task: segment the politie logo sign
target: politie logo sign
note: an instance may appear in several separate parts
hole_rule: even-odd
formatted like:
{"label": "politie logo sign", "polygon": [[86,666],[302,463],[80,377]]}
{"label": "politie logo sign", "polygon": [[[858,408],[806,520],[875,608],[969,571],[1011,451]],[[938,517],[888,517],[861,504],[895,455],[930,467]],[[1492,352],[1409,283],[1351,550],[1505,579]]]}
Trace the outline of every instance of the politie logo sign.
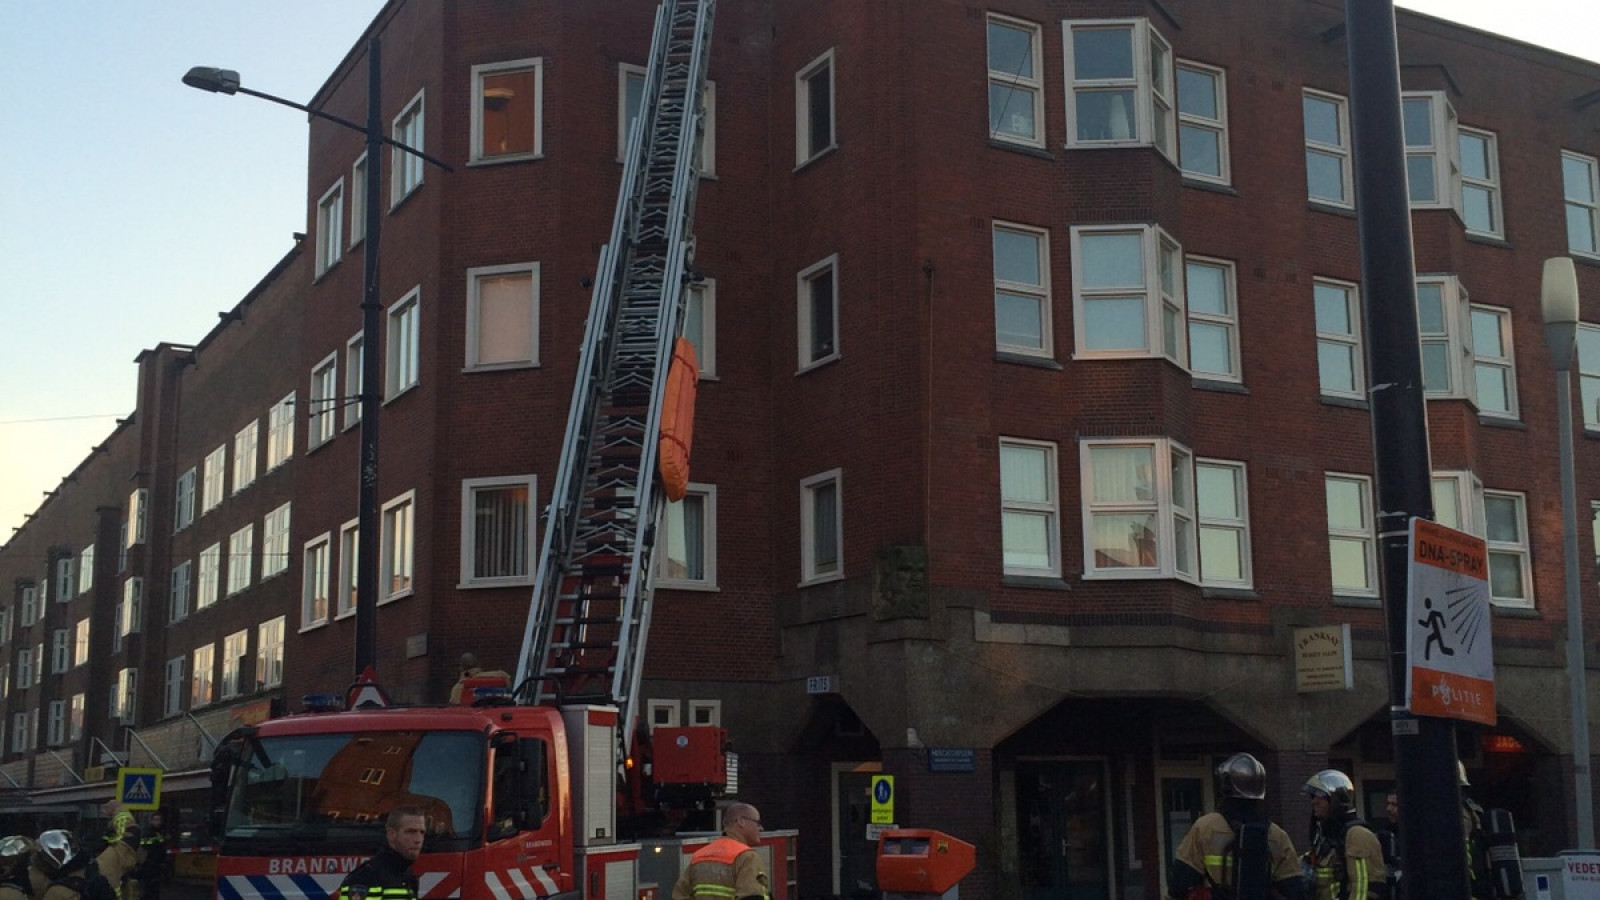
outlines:
{"label": "politie logo sign", "polygon": [[1420,518],[1411,519],[1408,612],[1407,706],[1413,714],[1460,719],[1493,725],[1496,721],[1487,553],[1485,540]]}

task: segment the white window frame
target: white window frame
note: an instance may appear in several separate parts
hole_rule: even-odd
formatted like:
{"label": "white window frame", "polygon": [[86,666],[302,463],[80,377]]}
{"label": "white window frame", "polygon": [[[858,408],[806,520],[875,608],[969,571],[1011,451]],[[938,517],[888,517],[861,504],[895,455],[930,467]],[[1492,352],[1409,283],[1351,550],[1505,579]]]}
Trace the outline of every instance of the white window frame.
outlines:
{"label": "white window frame", "polygon": [[[836,468],[801,479],[800,483],[801,567],[800,586],[842,580],[844,568],[843,498],[842,469]],[[817,532],[817,498],[819,491],[828,486],[832,486],[835,498],[834,521],[835,557],[832,569],[824,569],[818,559]]]}
{"label": "white window frame", "polygon": [[65,743],[66,707],[66,701],[61,699],[49,700],[47,716],[47,732],[46,745],[52,747],[60,746]]}
{"label": "white window frame", "polygon": [[51,662],[51,674],[63,674],[68,671],[71,666],[70,630],[65,628],[57,628],[52,631]]}
{"label": "white window frame", "polygon": [[195,607],[196,613],[213,605],[219,600],[221,566],[221,545],[218,541],[201,550],[198,558],[196,584],[196,600]]}
{"label": "white window frame", "polygon": [[[137,488],[130,492],[128,503],[128,520],[130,525],[127,537],[127,548],[144,544],[147,540],[149,531],[148,522],[150,509],[148,488]],[[69,586],[57,594],[59,601],[73,593]]]}
{"label": "white window frame", "polygon": [[241,696],[245,691],[242,682],[242,663],[249,653],[249,629],[245,628],[229,634],[222,640],[222,670],[220,682],[220,699],[226,700]]}
{"label": "white window frame", "polygon": [[249,588],[253,582],[252,575],[252,567],[254,551],[254,524],[250,523],[235,531],[230,535],[226,566],[227,574],[226,592],[223,597],[231,597]]}
{"label": "white window frame", "polygon": [[255,671],[256,691],[281,686],[283,679],[286,617],[281,615],[261,623],[257,628],[257,644],[255,656]]}
{"label": "white window frame", "polygon": [[[635,103],[641,103],[647,71],[645,67],[627,63],[618,63],[617,159],[619,163],[625,158],[629,129],[636,111]],[[702,97],[702,104],[704,124],[700,139],[699,176],[704,177],[715,177],[716,105],[716,82],[708,79]],[[637,98],[634,88],[637,84]]]}
{"label": "white window frame", "polygon": [[119,638],[139,633],[142,629],[143,595],[143,579],[139,577],[130,577],[124,582],[121,602],[118,606],[118,624],[117,633]]}
{"label": "white window frame", "polygon": [[[1512,318],[1510,309],[1480,304],[1470,304],[1468,312],[1469,338],[1473,363],[1473,393],[1480,415],[1511,420],[1520,420],[1520,404],[1517,385],[1517,374],[1512,331]],[[1506,409],[1486,408],[1483,387],[1485,377],[1503,378],[1506,389]],[[1499,344],[1499,352],[1480,339],[1479,322],[1492,320]]]}
{"label": "white window frame", "polygon": [[[1196,458],[1194,462],[1195,470],[1195,507],[1198,532],[1198,556],[1201,586],[1247,590],[1253,588],[1253,573],[1247,466],[1244,462],[1209,458]],[[1239,578],[1230,578],[1207,573],[1206,562],[1207,534],[1232,536],[1239,555]],[[1234,513],[1206,507],[1204,491],[1200,488],[1203,474],[1206,470],[1231,472],[1234,495]]]}
{"label": "white window frame", "polygon": [[362,415],[363,357],[364,351],[362,334],[359,333],[347,340],[343,353],[345,374],[341,382],[343,391],[341,429],[348,430],[355,427],[360,423]]}
{"label": "white window frame", "polygon": [[[1535,608],[1535,603],[1531,564],[1531,544],[1529,536],[1526,495],[1521,492],[1484,489],[1485,516],[1484,521],[1484,534],[1487,545],[1490,577],[1490,600],[1495,606],[1514,608]],[[1515,558],[1519,570],[1521,596],[1496,596],[1494,573],[1496,558]],[[1497,535],[1491,511],[1496,501],[1510,501],[1515,517],[1516,537],[1510,539]]]}
{"label": "white window frame", "polygon": [[266,471],[271,471],[282,465],[292,457],[294,452],[296,393],[292,392],[270,407],[268,421],[267,462]]}
{"label": "white window frame", "polygon": [[[520,59],[475,65],[471,68],[472,86],[470,163],[476,165],[492,164],[542,158],[544,133],[543,116],[543,57],[531,57]],[[498,75],[515,74],[531,71],[533,78],[532,110],[534,134],[531,148],[493,152],[486,148],[484,130],[486,122],[485,107],[488,95],[484,79]]]}
{"label": "white window frame", "polygon": [[[794,79],[795,101],[795,168],[798,169],[836,149],[838,145],[837,94],[837,74],[834,49],[830,48],[797,71]],[[825,74],[828,86],[827,143],[819,143],[812,133],[811,109],[812,101],[810,86],[813,78]]]}
{"label": "white window frame", "polygon": [[[1075,358],[1130,358],[1163,357],[1188,370],[1188,330],[1184,292],[1184,259],[1181,245],[1163,227],[1151,225],[1096,225],[1072,227],[1070,231],[1072,261]],[[1086,278],[1089,268],[1084,249],[1084,239],[1118,235],[1139,237],[1141,284],[1088,284]],[[1144,303],[1143,345],[1120,347],[1091,347],[1090,304],[1137,299]],[[1170,271],[1170,278],[1163,278],[1164,266]]]}
{"label": "white window frame", "polygon": [[[1460,162],[1460,194],[1457,204],[1467,233],[1499,239],[1504,237],[1504,227],[1501,197],[1497,136],[1493,132],[1457,125],[1457,158]],[[1469,215],[1469,205],[1466,198],[1471,191],[1483,195],[1489,221],[1487,227],[1475,226]],[[1482,141],[1484,170],[1481,174],[1473,174],[1468,164],[1468,141]]]}
{"label": "white window frame", "polygon": [[722,701],[718,699],[688,699],[687,704],[687,724],[690,726],[721,727],[721,721]]}
{"label": "white window frame", "polygon": [[[1352,144],[1349,120],[1349,109],[1347,97],[1305,87],[1302,97],[1302,117],[1305,125],[1304,109],[1307,101],[1319,101],[1334,106],[1339,130],[1340,143],[1332,144],[1312,139],[1308,133],[1304,135],[1305,150],[1307,159],[1307,196],[1310,203],[1343,208],[1354,208],[1354,190],[1352,180]],[[1340,165],[1341,197],[1322,196],[1312,192],[1309,160],[1313,155],[1333,159]]]}
{"label": "white window frame", "polygon": [[1484,489],[1481,480],[1471,470],[1442,470],[1431,473],[1431,495],[1435,523],[1482,538],[1485,524]]}
{"label": "white window frame", "polygon": [[282,505],[268,513],[263,519],[260,577],[263,581],[287,570],[289,563],[291,528],[292,501],[285,501]]}
{"label": "white window frame", "polygon": [[[1354,283],[1319,277],[1313,280],[1313,317],[1316,322],[1319,376],[1319,391],[1322,396],[1358,400],[1366,399],[1364,348],[1361,304],[1359,286]],[[1350,324],[1348,332],[1323,330],[1316,311],[1316,292],[1318,288],[1340,292],[1344,298],[1345,312]],[[1349,354],[1352,368],[1351,377],[1353,387],[1349,389],[1329,387],[1321,375],[1323,347],[1346,350]]]}
{"label": "white window frame", "polygon": [[[1066,146],[1070,149],[1105,147],[1151,146],[1176,164],[1177,143],[1174,59],[1170,43],[1144,18],[1063,20],[1063,55],[1067,136]],[[1108,31],[1127,29],[1131,43],[1131,73],[1125,76],[1078,79],[1076,69],[1076,49],[1074,34],[1079,31]],[[1080,95],[1109,92],[1130,92],[1133,103],[1133,120],[1124,124],[1131,127],[1127,135],[1104,138],[1085,137],[1080,132],[1079,111]]]}
{"label": "white window frame", "polygon": [[[390,209],[397,207],[421,186],[425,179],[426,164],[422,158],[396,147],[391,147],[390,172],[391,190]],[[394,140],[415,150],[425,152],[425,91],[420,89],[392,120],[391,133]]]}
{"label": "white window frame", "polygon": [[[1050,235],[1048,230],[1016,223],[994,220],[991,229],[991,246],[994,287],[995,344],[997,352],[1043,358],[1054,358],[1053,295],[1051,281]],[[1001,296],[1037,304],[1040,333],[1038,346],[1008,342],[1001,331],[1000,305]],[[1002,277],[999,241],[1002,234],[1024,237],[1032,240],[1036,249],[1037,277],[1036,284]]]}
{"label": "white window frame", "polygon": [[[1214,381],[1242,383],[1238,314],[1237,275],[1233,261],[1190,255],[1184,261],[1185,308],[1188,319],[1188,349],[1190,370],[1193,377]],[[1199,268],[1221,272],[1222,288],[1222,311],[1197,311],[1191,297],[1195,279],[1191,277],[1193,270]],[[1195,362],[1196,329],[1222,332],[1225,342],[1229,361],[1227,370],[1203,369]]]}
{"label": "white window frame", "polygon": [[115,690],[116,700],[112,717],[125,726],[136,724],[138,669],[133,667],[119,669]]}
{"label": "white window frame", "polygon": [[[998,444],[997,471],[1000,505],[1001,562],[1004,575],[1058,578],[1062,573],[1061,522],[1059,487],[1058,446],[1053,442],[1001,437]],[[1045,532],[1046,566],[1023,565],[1009,560],[1006,523],[1012,516],[1043,520]],[[1041,454],[1044,462],[1043,487],[1043,497],[1019,496],[1007,485],[1005,460],[1008,450]]]}
{"label": "white window frame", "polygon": [[[1185,178],[1223,185],[1231,184],[1231,167],[1228,134],[1226,71],[1221,68],[1190,60],[1179,59],[1175,64],[1174,94],[1177,99],[1178,143],[1178,165]],[[1184,158],[1184,135],[1186,130],[1192,133],[1201,132],[1215,136],[1218,173],[1211,173],[1186,166]],[[1208,79],[1212,82],[1215,99],[1215,116],[1193,110],[1186,110],[1183,105],[1182,76],[1185,71]]]}
{"label": "white window frame", "polygon": [[[461,485],[460,559],[459,588],[532,585],[538,563],[537,476],[530,474],[520,475],[463,479]],[[478,530],[476,526],[476,497],[481,492],[490,492],[521,488],[525,493],[520,551],[526,571],[518,575],[479,576],[474,573],[478,542]]]}
{"label": "white window frame", "polygon": [[311,369],[308,390],[310,408],[308,413],[307,450],[314,449],[336,436],[338,424],[338,412],[342,403],[338,367],[338,352],[327,355]]}
{"label": "white window frame", "polygon": [[[535,367],[540,364],[541,265],[537,262],[468,268],[467,273],[467,303],[465,337],[465,368],[470,371],[496,370]],[[483,343],[483,284],[486,279],[500,279],[509,276],[526,276],[528,280],[527,317],[526,325],[529,342],[525,354],[485,361]]]}
{"label": "white window frame", "polygon": [[86,697],[85,693],[80,692],[72,695],[70,699],[68,711],[68,741],[77,741],[83,737],[85,720],[85,705]]}
{"label": "white window frame", "polygon": [[41,589],[38,585],[28,584],[21,587],[20,624],[24,627],[31,626],[41,615],[40,608],[41,602],[39,594]]}
{"label": "white window frame", "polygon": [[202,515],[219,505],[225,497],[228,443],[224,442],[204,458],[204,476],[202,486]]}
{"label": "white window frame", "polygon": [[[718,590],[717,561],[716,485],[690,481],[683,499],[669,505],[663,510],[658,531],[658,540],[654,557],[656,565],[655,584],[660,587],[684,590]],[[700,539],[702,551],[701,568],[702,576],[698,578],[674,577],[670,572],[669,565],[673,546],[683,541],[679,532],[686,526],[677,524],[684,506],[692,498],[701,505],[701,530]]]}
{"label": "white window frame", "polygon": [[330,592],[332,552],[331,537],[327,531],[306,542],[303,549],[301,620],[300,632],[327,624],[330,619],[332,596]]}
{"label": "white window frame", "polygon": [[350,199],[349,242],[349,247],[353,248],[363,242],[367,230],[365,218],[367,209],[366,195],[367,155],[364,150],[352,163],[350,178]]}
{"label": "white window frame", "polygon": [[385,402],[389,402],[417,385],[419,380],[420,344],[420,314],[421,290],[420,285],[412,288],[387,310],[387,329],[385,345]]}
{"label": "white window frame", "polygon": [[[1089,438],[1080,440],[1080,483],[1083,487],[1082,518],[1085,580],[1177,579],[1196,584],[1199,578],[1195,508],[1194,453],[1175,440],[1163,438]],[[1131,515],[1148,514],[1155,522],[1155,565],[1102,566],[1097,563],[1096,518]],[[1103,500],[1095,499],[1094,451],[1117,448],[1148,449],[1153,470],[1148,481],[1153,494],[1146,498],[1115,498]],[[1181,481],[1174,479],[1174,469],[1180,470]]]}
{"label": "white window frame", "polygon": [[172,567],[170,577],[169,602],[168,607],[170,624],[181,621],[188,616],[191,597],[193,568],[191,560],[185,559]]}
{"label": "white window frame", "polygon": [[88,664],[90,657],[90,650],[91,618],[86,616],[78,620],[74,628],[73,649],[73,669]]}
{"label": "white window frame", "polygon": [[[1454,109],[1443,92],[1431,91],[1402,91],[1402,121],[1408,177],[1408,197],[1412,208],[1454,208],[1460,193],[1459,143],[1457,138],[1458,120]],[[1426,107],[1426,117],[1430,127],[1427,140],[1410,132],[1405,111],[1406,105],[1416,108]],[[1433,187],[1434,197],[1418,199],[1409,180],[1412,169],[1429,172]]]}
{"label": "white window frame", "polygon": [[[81,595],[91,593],[94,584],[95,546],[92,542],[79,553],[77,570],[78,574],[77,583],[77,593]],[[59,598],[64,602],[69,598]]]}
{"label": "white window frame", "polygon": [[173,717],[184,711],[182,706],[186,657],[178,656],[167,660],[165,668],[163,710],[163,717]]}
{"label": "white window frame", "polygon": [[[1570,253],[1589,258],[1600,258],[1600,158],[1563,149],[1561,155],[1564,205],[1567,227],[1567,244]],[[1588,233],[1586,242],[1581,243],[1573,228],[1574,222],[1583,221]],[[1568,176],[1573,174],[1574,166],[1579,170],[1576,174],[1584,183],[1575,186]]]}
{"label": "white window frame", "polygon": [[[840,358],[840,280],[839,255],[835,253],[801,270],[796,276],[797,306],[797,375]],[[813,285],[824,277],[831,281],[831,334],[822,354],[813,356],[813,346],[815,342],[813,315],[814,298]]]}
{"label": "white window frame", "polygon": [[359,528],[358,520],[353,519],[342,524],[339,533],[338,578],[335,591],[331,597],[331,611],[336,620],[355,615],[358,580]]}
{"label": "white window frame", "polygon": [[[1022,19],[991,13],[986,18],[989,138],[994,141],[1018,144],[1024,146],[1042,148],[1046,145],[1045,125],[1042,26]],[[994,31],[997,27],[1025,33],[1029,40],[1029,50],[1026,60],[1027,73],[995,69]],[[1001,127],[1003,118],[1009,113],[1011,101],[1020,95],[1028,98],[1029,105],[1027,122],[1035,133],[1031,136]],[[1007,105],[996,111],[996,90],[1003,92]],[[1021,114],[1010,113],[1014,118]]]}
{"label": "white window frame", "polygon": [[[1428,399],[1476,399],[1475,370],[1471,340],[1470,304],[1468,293],[1455,275],[1419,275],[1416,280],[1418,327],[1423,375],[1424,396]],[[1445,386],[1429,388],[1429,348],[1442,348],[1445,355]],[[1436,326],[1424,321],[1424,296],[1436,289],[1440,298],[1439,321]]]}
{"label": "white window frame", "polygon": [[58,558],[55,563],[55,598],[57,603],[64,603],[69,601],[76,595],[74,573],[74,559],[69,553]]}
{"label": "white window frame", "polygon": [[197,709],[216,701],[215,658],[215,643],[208,643],[194,649],[191,655],[192,660],[190,689],[191,709]]}
{"label": "white window frame", "polygon": [[[388,501],[381,508],[381,537],[378,600],[380,604],[408,596],[413,592],[415,584],[415,490],[410,490]],[[396,584],[403,579],[403,584]]]}
{"label": "white window frame", "polygon": [[180,532],[193,523],[195,511],[195,493],[197,474],[196,467],[191,467],[178,477],[175,484],[174,533]]}
{"label": "white window frame", "polygon": [[[700,380],[713,380],[717,377],[716,354],[716,282],[715,278],[706,278],[685,285],[683,335],[695,347]],[[698,331],[690,326],[697,321]]]}
{"label": "white window frame", "polygon": [[671,728],[680,726],[680,702],[675,699],[650,698],[646,700],[647,712],[646,725],[651,732],[657,727]]}
{"label": "white window frame", "polygon": [[237,432],[234,438],[234,461],[232,487],[232,493],[236,495],[255,481],[258,467],[259,420],[253,420]]}
{"label": "white window frame", "polygon": [[[1371,476],[1333,472],[1324,472],[1324,479],[1330,561],[1330,587],[1335,596],[1377,598],[1379,593],[1376,528]],[[1363,556],[1367,588],[1334,584],[1332,577],[1332,549],[1335,541],[1344,544],[1353,544],[1360,548]],[[1334,484],[1355,486],[1358,490],[1360,525],[1352,527],[1342,524],[1336,527],[1331,519],[1332,511],[1326,500],[1326,493]]]}
{"label": "white window frame", "polygon": [[343,232],[345,213],[344,192],[345,182],[341,176],[317,201],[317,235],[315,245],[315,275],[318,279],[341,261],[345,245]]}

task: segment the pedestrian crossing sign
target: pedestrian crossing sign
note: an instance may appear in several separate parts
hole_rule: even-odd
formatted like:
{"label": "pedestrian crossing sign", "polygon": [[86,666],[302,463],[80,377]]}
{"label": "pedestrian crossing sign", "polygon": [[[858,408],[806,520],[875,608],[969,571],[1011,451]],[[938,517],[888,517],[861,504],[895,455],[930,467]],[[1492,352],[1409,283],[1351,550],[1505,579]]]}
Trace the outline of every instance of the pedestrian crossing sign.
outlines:
{"label": "pedestrian crossing sign", "polygon": [[163,770],[154,768],[134,768],[124,767],[119,770],[117,784],[117,797],[125,808],[132,811],[147,811],[159,809],[160,804],[160,793]]}

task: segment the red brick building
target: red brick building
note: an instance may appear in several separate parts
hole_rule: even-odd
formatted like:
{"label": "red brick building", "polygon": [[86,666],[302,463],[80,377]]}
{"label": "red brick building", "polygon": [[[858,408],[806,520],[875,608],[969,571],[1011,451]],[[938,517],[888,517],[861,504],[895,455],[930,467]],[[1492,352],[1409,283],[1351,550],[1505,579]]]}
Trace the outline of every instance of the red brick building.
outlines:
{"label": "red brick building", "polygon": [[[978,7],[936,0],[720,3],[696,226],[698,286],[689,327],[703,360],[691,499],[671,512],[645,673],[645,707],[653,723],[720,721],[742,754],[744,790],[771,826],[800,828],[801,895],[849,894],[872,884],[866,784],[876,772],[897,776],[896,821],[944,829],[979,845],[981,866],[963,890],[978,897],[1156,897],[1176,834],[1212,797],[1210,766],[1241,748],[1268,763],[1273,811],[1299,837],[1305,776],[1329,765],[1350,771],[1375,816],[1393,779],[1376,534],[1342,4],[1325,0],[1089,0]],[[161,346],[141,356],[140,408],[0,552],[0,577],[16,585],[6,651],[16,672],[59,617],[93,616],[90,660],[6,693],[6,772],[22,798],[63,808],[94,794],[53,768],[57,755],[81,771],[114,749],[178,772],[203,767],[206,738],[350,678],[361,269],[362,135],[311,120],[306,240],[196,348]],[[442,700],[461,652],[514,667],[596,259],[609,231],[632,84],[644,63],[654,4],[394,0],[371,26],[383,43],[383,116],[394,137],[450,162],[449,174],[401,156],[384,156],[380,674],[401,700]],[[1538,301],[1542,261],[1572,255],[1580,282],[1578,489],[1585,549],[1600,509],[1600,66],[1401,11],[1400,57],[1436,518],[1489,540],[1499,723],[1460,728],[1459,744],[1480,801],[1515,812],[1526,854],[1546,855],[1573,843],[1556,408]],[[1296,630],[1318,629],[1350,651],[1351,688],[1297,691]],[[309,105],[358,122],[366,112],[364,38]],[[93,589],[29,623],[24,598],[94,545]],[[50,732],[50,702],[86,694],[83,736]],[[143,578],[143,627],[112,624],[130,578]],[[148,507],[147,530],[114,572],[121,523]],[[1592,598],[1596,568],[1585,554],[1583,596]]]}

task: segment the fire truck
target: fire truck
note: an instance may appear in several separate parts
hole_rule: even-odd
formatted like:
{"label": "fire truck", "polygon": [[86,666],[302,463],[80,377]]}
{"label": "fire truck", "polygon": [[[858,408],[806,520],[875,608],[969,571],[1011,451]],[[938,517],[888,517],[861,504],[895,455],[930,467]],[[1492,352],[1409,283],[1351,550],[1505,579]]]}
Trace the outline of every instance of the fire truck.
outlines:
{"label": "fire truck", "polygon": [[[237,730],[220,744],[212,764],[213,828],[219,842],[216,891],[220,900],[320,900],[335,893],[345,875],[381,845],[384,815],[400,805],[424,810],[428,834],[414,866],[424,900],[645,900],[666,892],[687,854],[715,835],[687,836],[683,827],[713,828],[716,802],[737,790],[737,765],[720,728],[655,728],[651,747],[634,746],[641,668],[649,626],[653,540],[662,510],[686,479],[688,431],[692,422],[693,352],[680,337],[686,283],[691,276],[693,219],[707,67],[715,0],[663,0],[658,11],[640,110],[630,135],[611,235],[602,250],[518,666],[508,686],[497,692],[468,683],[466,703],[425,707],[392,705],[375,680],[359,679],[346,696],[308,705],[308,710]],[[786,900],[793,870],[792,832],[772,832],[760,848],[778,899]]]}

